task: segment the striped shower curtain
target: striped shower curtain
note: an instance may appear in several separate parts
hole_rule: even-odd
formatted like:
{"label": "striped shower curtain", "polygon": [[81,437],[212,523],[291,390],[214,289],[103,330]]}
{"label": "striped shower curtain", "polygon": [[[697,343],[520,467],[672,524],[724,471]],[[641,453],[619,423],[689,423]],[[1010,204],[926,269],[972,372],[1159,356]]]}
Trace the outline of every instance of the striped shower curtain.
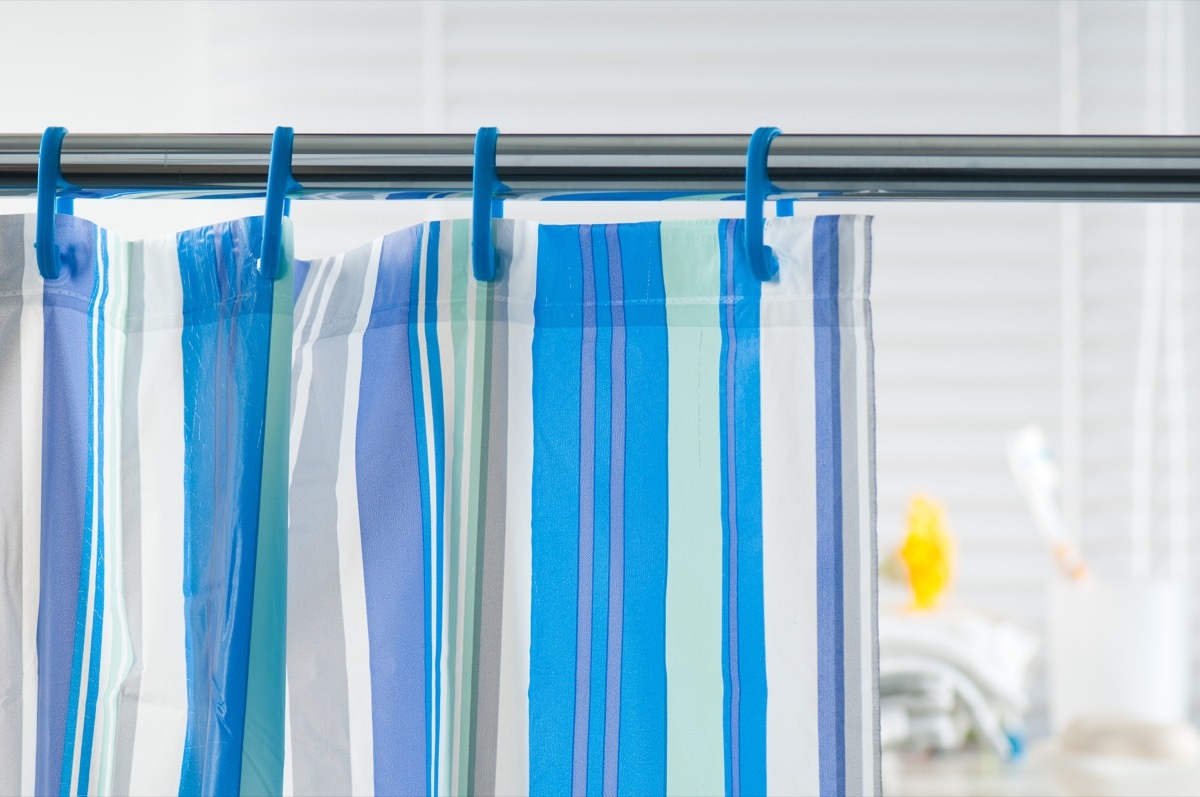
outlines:
{"label": "striped shower curtain", "polygon": [[35,217],[0,217],[0,795],[117,794],[226,794],[276,792],[281,769],[285,630],[288,376],[292,330],[290,276],[274,284],[256,276],[254,246],[261,238],[261,219],[246,219],[143,242],[127,242],[79,217],[57,217],[62,275],[48,282],[39,275],[33,248]]}
{"label": "striped shower curtain", "polygon": [[274,284],[254,272],[262,220],[247,219],[133,243],[75,217],[58,218],[63,276],[47,283],[36,271],[32,216],[3,216],[0,232],[0,794],[485,794],[878,795],[874,609],[874,469],[868,218],[769,219],[765,238],[780,259],[780,277],[760,284],[747,268],[740,220],[561,226],[502,220],[494,226],[501,277],[489,285],[470,278],[468,222],[434,222],[398,232],[340,256],[292,264]]}
{"label": "striped shower curtain", "polygon": [[873,409],[869,303],[869,220],[861,217],[769,220],[766,236],[782,263],[777,281],[757,282],[744,259],[740,220],[567,226],[500,220],[495,229],[501,277],[491,285],[471,279],[468,222],[436,222],[402,231],[335,258],[296,264],[284,789],[285,794],[866,795],[879,793],[875,709]]}

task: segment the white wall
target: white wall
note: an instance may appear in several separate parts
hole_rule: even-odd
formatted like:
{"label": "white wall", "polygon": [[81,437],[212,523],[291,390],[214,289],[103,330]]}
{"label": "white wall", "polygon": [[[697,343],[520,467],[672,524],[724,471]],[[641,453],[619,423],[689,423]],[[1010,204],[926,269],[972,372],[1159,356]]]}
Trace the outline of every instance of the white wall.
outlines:
{"label": "white wall", "polygon": [[[746,132],[767,123],[795,133],[1139,133],[1164,129],[1163,115],[1147,117],[1147,102],[1176,84],[1147,78],[1147,58],[1164,54],[1147,33],[1154,14],[1165,13],[1178,41],[1198,40],[1200,9],[1154,2],[939,2],[339,2],[5,3],[0,9],[0,67],[6,75],[0,129],[30,133],[58,123],[78,132],[268,132],[281,123],[303,132],[470,132],[488,123],[508,132]],[[1134,367],[1145,244],[1143,207],[1098,204],[1080,210],[1081,275],[1063,279],[1064,211],[1057,205],[978,204],[858,204],[840,209],[877,213],[875,250],[880,540],[886,548],[898,539],[908,495],[923,490],[943,500],[961,544],[957,598],[1039,626],[1049,566],[1007,472],[1002,443],[1015,428],[1034,421],[1065,441],[1085,552],[1103,573],[1127,570]],[[343,248],[434,211],[406,203],[297,203],[298,251],[308,255]],[[78,212],[131,232],[184,227],[205,220],[257,212],[257,203],[172,203],[162,207],[80,201]],[[1200,46],[1178,63],[1173,132],[1196,132]],[[1185,235],[1186,297],[1196,297],[1196,235]],[[1198,354],[1193,345],[1186,368],[1194,386]],[[1079,321],[1061,312],[1078,300]],[[1188,341],[1196,341],[1195,321],[1187,320]]]}

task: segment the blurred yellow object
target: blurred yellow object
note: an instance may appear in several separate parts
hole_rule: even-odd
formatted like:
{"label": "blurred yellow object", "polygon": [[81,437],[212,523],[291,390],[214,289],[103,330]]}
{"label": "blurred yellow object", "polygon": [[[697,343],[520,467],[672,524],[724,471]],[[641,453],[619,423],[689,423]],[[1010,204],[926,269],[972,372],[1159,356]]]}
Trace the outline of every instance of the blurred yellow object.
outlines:
{"label": "blurred yellow object", "polygon": [[897,553],[907,569],[908,581],[913,592],[916,608],[927,609],[934,607],[949,585],[953,569],[953,540],[946,527],[944,510],[941,505],[923,495],[916,495],[910,501],[905,539]]}

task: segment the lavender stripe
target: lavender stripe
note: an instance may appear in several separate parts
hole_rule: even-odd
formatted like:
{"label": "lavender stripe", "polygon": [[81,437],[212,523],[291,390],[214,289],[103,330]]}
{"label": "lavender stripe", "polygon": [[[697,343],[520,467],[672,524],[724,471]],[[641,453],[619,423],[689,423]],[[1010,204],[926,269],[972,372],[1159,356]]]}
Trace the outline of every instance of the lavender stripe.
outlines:
{"label": "lavender stripe", "polygon": [[[736,388],[735,369],[737,344],[733,301],[724,304],[727,330],[726,378],[726,442],[727,504],[729,567],[728,604],[730,685],[730,735],[732,796],[740,796],[740,685],[738,651],[738,544],[736,466],[736,411],[735,404]],[[735,223],[726,223],[726,296],[733,297],[735,293],[734,277],[735,257]]]}
{"label": "lavender stripe", "polygon": [[583,285],[583,321],[581,355],[580,430],[579,552],[575,716],[572,793],[576,795],[586,795],[588,751],[589,697],[593,578],[595,445],[595,401],[596,387],[594,370],[596,358],[596,291],[590,225],[580,225]]}
{"label": "lavender stripe", "polygon": [[607,225],[606,232],[611,302],[611,369],[610,516],[609,607],[603,791],[605,795],[616,795],[618,787],[619,731],[621,694],[624,568],[624,496],[626,391],[625,368],[625,323],[623,303],[622,269],[617,225]]}

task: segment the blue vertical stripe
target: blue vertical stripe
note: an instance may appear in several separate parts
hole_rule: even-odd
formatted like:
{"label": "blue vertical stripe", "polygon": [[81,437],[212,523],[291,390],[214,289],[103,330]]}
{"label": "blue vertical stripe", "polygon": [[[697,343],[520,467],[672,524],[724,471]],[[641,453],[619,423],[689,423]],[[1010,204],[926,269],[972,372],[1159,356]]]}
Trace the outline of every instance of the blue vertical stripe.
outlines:
{"label": "blue vertical stripe", "polygon": [[[409,275],[409,303],[407,307],[409,373],[417,455],[417,479],[422,527],[422,555],[424,610],[422,625],[424,635],[422,643],[425,655],[423,688],[425,707],[423,730],[425,740],[424,751],[425,756],[423,790],[432,794],[436,768],[434,723],[441,704],[434,697],[435,670],[440,666],[440,656],[435,658],[435,635],[440,635],[440,598],[435,592],[434,566],[430,564],[434,550],[441,551],[434,536],[434,515],[430,506],[431,482],[436,476],[431,473],[424,416],[425,400],[422,363],[419,343],[420,315],[420,277],[424,263],[430,262],[427,254],[422,262],[421,248],[424,238],[422,234],[413,243],[412,266]],[[437,250],[436,226],[431,225],[429,234],[435,255]]]}
{"label": "blue vertical stripe", "polygon": [[619,441],[623,449],[622,508],[622,561],[613,560],[612,568],[623,567],[623,593],[619,605],[622,617],[619,661],[610,661],[610,667],[620,667],[619,751],[617,781],[605,789],[631,795],[666,793],[666,674],[665,625],[668,523],[668,342],[660,228],[658,222],[610,226],[610,256],[622,277],[619,309],[613,309],[613,325],[623,330],[623,391],[614,387],[614,403],[624,403],[624,429]]}
{"label": "blue vertical stripe", "polygon": [[579,423],[582,328],[582,267],[578,229],[570,226],[539,226],[534,331],[532,349],[533,383],[532,574],[529,703],[529,785],[532,795],[566,795],[572,792],[577,617],[580,438]]}
{"label": "blue vertical stripe", "polygon": [[843,660],[842,489],[839,307],[838,219],[834,216],[821,216],[815,220],[813,234],[813,296],[815,364],[817,537],[816,544],[817,590],[819,780],[821,797],[839,797],[845,793],[844,673]]}
{"label": "blue vertical stripe", "polygon": [[[442,628],[444,585],[445,503],[445,441],[444,398],[440,349],[437,334],[439,259],[441,222],[432,222],[429,226],[429,238],[424,263],[426,271],[426,293],[424,298],[426,346],[429,376],[429,404],[431,412],[434,453],[434,476],[425,481],[426,493],[431,486],[435,491],[435,521],[429,528],[435,535],[436,558],[434,564],[436,583],[434,595],[436,610],[433,616],[434,652],[433,665],[434,686],[432,695],[433,735],[433,763],[441,760],[440,742],[441,713],[442,649],[443,645]],[[432,794],[440,794],[440,766],[432,767]]]}
{"label": "blue vertical stripe", "polygon": [[181,334],[185,406],[184,455],[184,573],[185,641],[189,709],[180,782],[180,794],[231,794],[239,791],[245,723],[246,693],[257,551],[273,283],[258,276],[253,246],[261,237],[261,219],[254,218],[193,230],[178,236],[177,246],[183,291],[184,327]]}
{"label": "blue vertical stripe", "polygon": [[766,687],[762,563],[761,443],[759,348],[759,304],[762,289],[744,257],[744,221],[721,221],[717,227],[721,251],[722,312],[722,342],[720,376],[723,555],[723,669],[725,677],[724,714],[725,718],[726,792],[733,796],[766,793]]}
{"label": "blue vertical stripe", "polygon": [[427,480],[420,431],[419,371],[414,371],[415,326],[411,326],[422,231],[418,226],[383,239],[371,316],[364,336],[356,435],[357,493],[361,535],[370,666],[375,792],[416,795],[428,793],[430,752],[427,725],[430,709],[429,684],[429,513],[422,489]]}
{"label": "blue vertical stripe", "polygon": [[109,288],[107,232],[100,230],[97,264],[97,282],[100,286],[99,297],[94,306],[95,324],[95,354],[94,377],[95,415],[90,424],[93,434],[94,465],[89,481],[89,517],[85,522],[85,530],[95,525],[96,565],[94,579],[94,592],[88,678],[81,743],[77,794],[84,795],[88,794],[92,747],[98,691],[104,616],[105,547],[104,496],[103,475],[105,471],[105,435],[97,432],[96,426],[102,426],[105,413],[105,338],[106,326],[104,310]]}
{"label": "blue vertical stripe", "polygon": [[60,215],[56,219],[56,236],[62,255],[60,276],[43,284],[43,392],[40,584],[37,632],[38,672],[38,712],[35,787],[37,794],[55,794],[70,788],[83,639],[80,622],[84,613],[91,554],[87,522],[92,452],[90,385],[91,307],[96,294],[94,226],[78,218]]}
{"label": "blue vertical stripe", "polygon": [[604,226],[590,226],[590,248],[584,264],[594,282],[595,361],[581,363],[582,370],[591,372],[595,387],[594,462],[580,462],[580,468],[593,470],[593,552],[591,654],[591,667],[588,698],[590,697],[586,794],[593,795],[602,793],[605,755],[606,688],[609,667],[619,667],[619,662],[608,659],[610,554],[610,489],[612,445],[612,316],[610,304],[608,250]]}
{"label": "blue vertical stripe", "polygon": [[[762,284],[753,274],[741,245],[732,246],[732,281],[736,298],[734,325],[737,342],[734,364],[736,442],[738,554],[738,638],[741,690],[741,792],[747,795],[766,794],[766,727],[767,699],[763,570],[763,546],[760,339],[760,304]],[[744,221],[725,222],[734,228],[733,240],[744,241]]]}

